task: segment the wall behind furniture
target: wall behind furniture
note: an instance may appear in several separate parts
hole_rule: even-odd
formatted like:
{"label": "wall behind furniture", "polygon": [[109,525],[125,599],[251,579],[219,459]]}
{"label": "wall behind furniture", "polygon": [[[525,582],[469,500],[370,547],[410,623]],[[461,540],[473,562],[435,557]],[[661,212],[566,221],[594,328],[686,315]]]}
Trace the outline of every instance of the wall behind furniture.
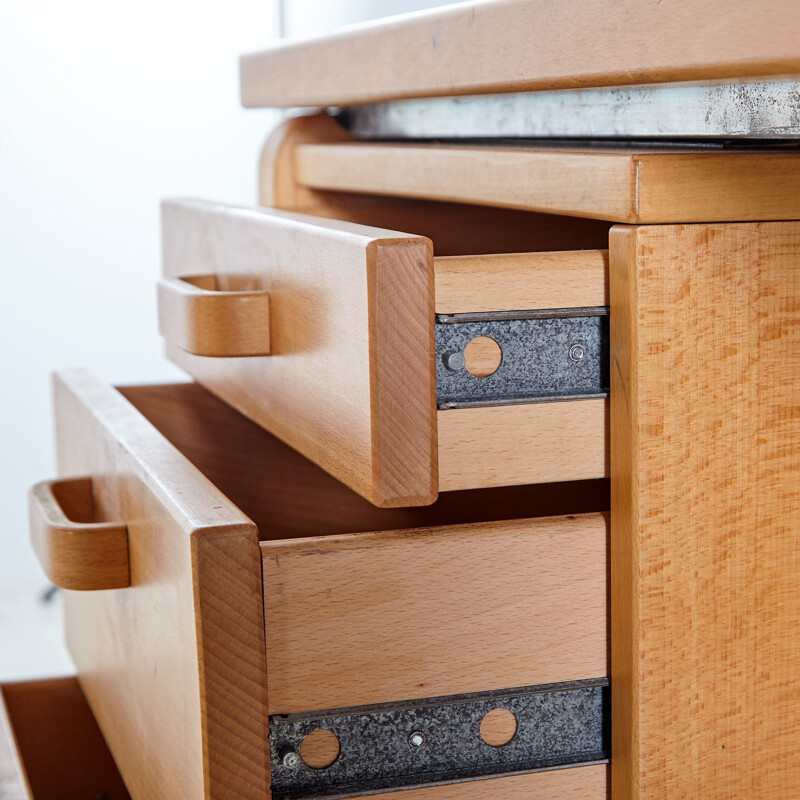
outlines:
{"label": "wall behind furniture", "polygon": [[455,0],[397,0],[278,0],[283,32],[290,37],[302,37],[320,34],[338,27],[359,23],[377,18],[429,9],[429,8],[457,4]]}
{"label": "wall behind furniture", "polygon": [[4,281],[0,294],[0,338],[3,344],[0,385],[0,474],[0,594],[35,591],[47,585],[28,546],[25,495],[30,483],[54,476],[49,373],[55,369],[84,365],[111,382],[133,383],[184,379],[164,358],[156,327],[154,286],[160,267],[158,205],[163,196],[200,196],[238,204],[255,200],[257,156],[263,140],[278,116],[274,111],[245,111],[239,106],[238,56],[264,47],[283,29],[292,36],[307,36],[342,25],[436,5],[427,0],[229,0],[225,4],[200,0],[142,0],[134,5],[97,0],[0,2],[0,262]]}
{"label": "wall behind furniture", "polygon": [[132,4],[95,0],[11,0],[0,3],[0,328],[2,355],[0,362],[0,593],[29,596],[47,585],[28,546],[25,494],[30,483],[54,476],[49,374],[52,369],[85,365],[112,382],[183,380],[182,374],[165,361],[156,328],[154,285],[160,268],[159,199],[168,195],[200,196],[243,204],[255,200],[257,156],[276,112],[243,111],[239,106],[238,55],[265,46],[277,31],[276,5],[268,0],[228,0],[223,4],[193,0],[141,0]]}

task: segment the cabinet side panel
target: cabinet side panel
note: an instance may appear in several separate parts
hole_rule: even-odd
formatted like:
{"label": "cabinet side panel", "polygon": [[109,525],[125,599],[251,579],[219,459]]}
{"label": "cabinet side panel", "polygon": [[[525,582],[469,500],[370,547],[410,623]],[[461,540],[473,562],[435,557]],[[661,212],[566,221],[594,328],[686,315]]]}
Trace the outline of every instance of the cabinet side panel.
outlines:
{"label": "cabinet side panel", "polygon": [[797,533],[800,523],[800,223],[686,225],[614,230],[611,237],[612,439],[612,583],[613,787],[615,800],[765,797],[784,800],[800,795],[800,759],[797,751],[800,719],[800,563]]}

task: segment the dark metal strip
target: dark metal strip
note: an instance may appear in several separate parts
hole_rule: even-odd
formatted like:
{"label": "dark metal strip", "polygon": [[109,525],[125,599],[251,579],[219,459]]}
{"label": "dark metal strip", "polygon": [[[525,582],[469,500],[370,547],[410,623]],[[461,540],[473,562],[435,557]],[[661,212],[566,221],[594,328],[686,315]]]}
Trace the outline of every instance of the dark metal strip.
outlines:
{"label": "dark metal strip", "polygon": [[485,312],[475,312],[451,314],[436,314],[436,323],[453,324],[468,322],[486,322],[510,320],[544,319],[549,318],[567,318],[597,316],[608,316],[609,310],[607,306],[591,307],[543,309]]}
{"label": "dark metal strip", "polygon": [[[435,328],[437,368],[437,402],[440,409],[606,397],[609,385],[609,321],[607,308],[584,308],[437,316]],[[502,353],[501,363],[493,374],[479,378],[469,372],[463,354],[469,342],[478,337],[488,337],[497,342]]]}
{"label": "dark metal strip", "polygon": [[[357,708],[269,717],[273,800],[329,800],[405,788],[442,784],[603,762],[608,760],[609,736],[608,723],[609,713],[608,678],[597,679]],[[303,738],[320,728],[331,731],[339,738],[340,752],[334,763],[323,769],[311,769],[301,759]],[[507,744],[497,747],[486,744],[480,736],[480,724],[486,714],[498,708],[508,709],[516,718],[516,733]]]}

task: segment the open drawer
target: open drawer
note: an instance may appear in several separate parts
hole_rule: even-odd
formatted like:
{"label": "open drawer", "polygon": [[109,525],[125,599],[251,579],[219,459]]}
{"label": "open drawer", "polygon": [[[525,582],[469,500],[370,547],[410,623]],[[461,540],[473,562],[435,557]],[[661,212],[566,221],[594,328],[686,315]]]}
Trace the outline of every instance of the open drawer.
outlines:
{"label": "open drawer", "polygon": [[6,684],[0,685],[0,799],[5,800],[129,800],[129,795],[78,683],[74,677]]}
{"label": "open drawer", "polygon": [[[114,389],[79,371],[57,376],[55,387],[59,471],[65,478],[35,487],[31,499],[34,540],[43,565],[70,588],[65,593],[67,642],[89,701],[133,797],[173,799],[339,796],[413,787],[402,799],[431,800],[485,796],[485,777],[507,798],[605,798],[607,741],[607,481],[448,493],[425,508],[378,509],[195,383]],[[95,566],[125,560],[128,580],[110,577],[107,590],[97,582]],[[124,545],[105,536],[109,528],[123,533]],[[334,732],[332,742],[316,740],[316,730]],[[566,507],[587,512],[564,517]],[[59,573],[62,556],[71,567]]]}
{"label": "open drawer", "polygon": [[[433,257],[434,242],[424,236],[264,208],[243,209],[198,202],[165,202],[162,213],[164,278],[159,287],[159,319],[169,357],[215,393],[379,507],[431,504],[441,491],[601,478],[608,474],[606,391],[608,387],[607,250],[597,249],[506,253],[503,230],[495,231],[497,253]],[[580,220],[591,227],[591,241],[605,247],[607,225]],[[479,211],[461,213],[466,228]],[[416,214],[424,229],[436,227]],[[533,224],[520,218],[517,229]]]}

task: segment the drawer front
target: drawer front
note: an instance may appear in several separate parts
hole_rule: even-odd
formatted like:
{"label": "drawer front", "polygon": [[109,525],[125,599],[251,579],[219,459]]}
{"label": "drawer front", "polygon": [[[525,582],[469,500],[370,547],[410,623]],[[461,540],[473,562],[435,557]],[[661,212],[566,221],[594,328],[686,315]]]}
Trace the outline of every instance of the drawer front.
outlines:
{"label": "drawer front", "polygon": [[175,313],[161,301],[161,330],[168,334],[168,355],[212,390],[378,505],[425,505],[436,498],[435,375],[433,357],[433,281],[431,241],[422,237],[328,221],[322,226],[312,218],[283,212],[235,209],[200,203],[166,203],[163,208],[164,274],[168,277],[215,274],[224,288],[233,276],[246,275],[269,296],[271,355],[244,358],[195,355],[178,346],[170,333]]}
{"label": "drawer front", "polygon": [[[91,477],[94,524],[119,521],[128,536],[129,588],[64,592],[66,640],[88,700],[133,797],[164,798],[268,798],[265,658],[257,528],[145,419],[117,391],[81,371],[57,376],[55,392],[58,463],[61,475]],[[85,524],[86,510],[71,505],[85,493],[55,492],[63,504],[63,515]]]}
{"label": "drawer front", "polygon": [[198,202],[168,202],[163,207],[164,279],[160,286],[160,328],[166,339],[168,355],[204,385],[375,504],[383,507],[424,505],[435,501],[439,491],[607,477],[606,389],[607,385],[607,251],[598,250],[434,258],[429,238],[271,209],[239,209]]}
{"label": "drawer front", "polygon": [[75,678],[57,679],[0,685],[0,799],[5,800],[78,800],[82,798],[108,797],[117,800],[129,800],[129,795],[78,683]]}

